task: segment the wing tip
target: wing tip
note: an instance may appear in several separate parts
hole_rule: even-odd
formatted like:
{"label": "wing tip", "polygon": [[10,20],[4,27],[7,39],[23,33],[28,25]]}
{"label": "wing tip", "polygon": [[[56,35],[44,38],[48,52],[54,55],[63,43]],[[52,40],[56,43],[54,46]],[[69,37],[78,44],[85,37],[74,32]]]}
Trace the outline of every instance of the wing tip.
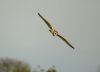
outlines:
{"label": "wing tip", "polygon": [[40,15],[38,16],[42,18],[42,20],[45,20],[39,12],[36,14]]}
{"label": "wing tip", "polygon": [[37,14],[40,16],[40,15],[39,11]]}
{"label": "wing tip", "polygon": [[74,49],[76,48],[72,47],[74,51]]}
{"label": "wing tip", "polygon": [[74,46],[70,45],[70,46],[74,51],[75,47]]}

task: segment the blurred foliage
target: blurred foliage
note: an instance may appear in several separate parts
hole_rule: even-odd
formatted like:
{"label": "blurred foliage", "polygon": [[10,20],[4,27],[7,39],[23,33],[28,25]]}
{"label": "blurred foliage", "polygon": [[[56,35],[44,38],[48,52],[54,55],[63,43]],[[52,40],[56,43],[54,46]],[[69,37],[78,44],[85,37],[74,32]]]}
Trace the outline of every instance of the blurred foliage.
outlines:
{"label": "blurred foliage", "polygon": [[4,58],[6,59],[0,58],[0,72],[57,72],[57,69],[56,71],[55,66],[53,66],[49,68],[46,70],[40,67],[42,66],[38,65],[36,69],[31,69],[31,67],[29,66],[30,65],[25,62],[14,59]]}
{"label": "blurred foliage", "polygon": [[32,71],[33,72],[57,72],[57,69],[56,71],[55,66],[53,66],[46,70],[40,67],[42,66],[38,65],[37,68]]}
{"label": "blurred foliage", "polygon": [[26,63],[15,59],[11,59],[7,58],[5,59],[1,58],[0,61],[0,72],[31,72],[30,66]]}

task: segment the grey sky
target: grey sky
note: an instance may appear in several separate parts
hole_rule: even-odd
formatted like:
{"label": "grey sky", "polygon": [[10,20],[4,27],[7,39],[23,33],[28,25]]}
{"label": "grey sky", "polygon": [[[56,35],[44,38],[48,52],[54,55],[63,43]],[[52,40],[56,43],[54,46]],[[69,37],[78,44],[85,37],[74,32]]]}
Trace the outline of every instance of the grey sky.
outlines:
{"label": "grey sky", "polygon": [[[100,62],[100,13],[100,1],[98,0],[0,0],[0,57],[5,57],[16,58],[30,63],[34,68],[36,65],[40,65],[45,68],[55,65],[59,72],[99,72]],[[56,29],[74,45],[76,49],[74,50],[72,49],[63,42],[58,38],[52,36],[50,32],[49,34],[48,28],[45,23],[41,20],[37,14],[38,12],[42,14]]]}

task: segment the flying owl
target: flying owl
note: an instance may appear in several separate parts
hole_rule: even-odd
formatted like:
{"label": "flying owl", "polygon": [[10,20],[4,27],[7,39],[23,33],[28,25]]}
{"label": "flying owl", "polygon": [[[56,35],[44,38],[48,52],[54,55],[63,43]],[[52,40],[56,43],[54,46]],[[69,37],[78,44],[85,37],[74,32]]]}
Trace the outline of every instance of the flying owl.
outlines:
{"label": "flying owl", "polygon": [[67,39],[66,39],[58,33],[58,31],[54,29],[48,21],[39,13],[38,14],[42,20],[46,23],[49,28],[50,33],[54,36],[57,36],[61,39],[72,48],[74,49],[74,47],[69,43]]}

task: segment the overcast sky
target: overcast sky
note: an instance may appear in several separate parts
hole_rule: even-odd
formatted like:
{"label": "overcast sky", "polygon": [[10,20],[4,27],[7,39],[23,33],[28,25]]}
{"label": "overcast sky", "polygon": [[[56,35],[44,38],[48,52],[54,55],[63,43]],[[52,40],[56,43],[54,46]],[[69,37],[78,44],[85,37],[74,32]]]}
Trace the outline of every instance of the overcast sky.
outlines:
{"label": "overcast sky", "polygon": [[[26,61],[27,62],[34,67],[38,66],[36,65],[40,65],[44,68],[47,68],[53,65],[55,65],[58,71],[59,72],[100,72],[100,23],[100,1],[98,0],[0,0],[0,57],[6,57],[13,58]],[[38,12],[42,14],[59,32],[61,34],[66,38],[67,38],[70,43],[75,47],[75,50],[72,49],[67,45],[60,39],[56,37],[53,37],[48,30],[49,30],[45,23],[41,20],[37,14]]]}

